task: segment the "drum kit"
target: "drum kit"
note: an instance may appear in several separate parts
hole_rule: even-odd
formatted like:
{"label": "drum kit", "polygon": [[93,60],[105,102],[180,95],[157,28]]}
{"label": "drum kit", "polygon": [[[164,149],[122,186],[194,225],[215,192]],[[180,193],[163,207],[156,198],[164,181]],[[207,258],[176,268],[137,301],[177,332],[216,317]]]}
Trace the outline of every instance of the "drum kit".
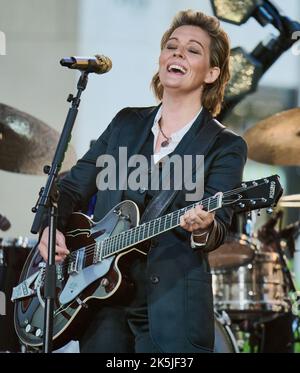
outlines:
{"label": "drum kit", "polygon": [[[271,218],[255,235],[253,216],[243,215],[236,215],[230,232],[223,245],[208,255],[212,274],[215,311],[215,352],[225,353],[252,352],[263,352],[267,351],[266,342],[270,338],[265,331],[273,328],[275,321],[281,327],[290,330],[295,319],[295,308],[292,303],[298,302],[298,298],[290,295],[296,291],[286,257],[286,249],[283,245],[282,238],[286,238],[287,232],[300,233],[300,226],[298,222],[283,230],[275,230],[275,225],[283,214],[277,213],[275,218]],[[58,133],[36,118],[4,104],[0,104],[0,170],[26,174],[39,175],[43,173],[43,166],[51,162],[59,137]],[[276,115],[261,122],[246,132],[244,136],[249,148],[249,158],[264,163],[285,166],[300,165],[299,151],[300,147],[300,109],[294,109]],[[16,239],[0,239],[0,290],[10,295],[13,287],[17,284],[23,265],[30,250],[35,247],[37,241],[22,237]],[[13,306],[7,301],[7,318],[0,316],[0,350],[19,351],[20,346],[13,329]],[[283,196],[279,202],[279,207],[300,208],[300,195]],[[69,147],[64,164],[64,169],[69,169],[76,159],[73,149]],[[0,215],[0,230],[7,230],[10,226],[9,220]],[[287,320],[281,325],[283,319]]]}
{"label": "drum kit", "polygon": [[[295,250],[287,246],[287,242],[295,241],[300,232],[300,220],[287,227],[275,230],[278,221],[282,222],[283,212],[282,208],[300,208],[300,194],[281,197],[278,206],[278,212],[272,217],[255,234],[254,229],[255,218],[253,214],[234,215],[232,228],[223,245],[209,254],[209,262],[211,267],[213,286],[214,304],[217,315],[216,320],[216,351],[227,352],[294,352],[299,333],[299,315],[300,295],[296,288],[295,277],[291,272],[288,258],[296,260],[294,254]],[[297,108],[277,114],[260,122],[245,133],[244,138],[248,145],[248,155],[250,159],[263,163],[282,166],[300,166],[300,109]]]}

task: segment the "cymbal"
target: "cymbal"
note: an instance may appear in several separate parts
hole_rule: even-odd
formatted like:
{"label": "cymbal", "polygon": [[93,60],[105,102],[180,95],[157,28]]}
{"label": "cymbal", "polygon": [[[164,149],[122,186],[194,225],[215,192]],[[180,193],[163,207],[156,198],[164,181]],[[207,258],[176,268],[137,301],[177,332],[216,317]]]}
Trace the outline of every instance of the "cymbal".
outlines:
{"label": "cymbal", "polygon": [[[0,169],[7,171],[26,174],[43,175],[43,166],[51,164],[59,138],[59,133],[40,120],[26,113],[4,104],[0,103]],[[76,155],[74,149],[69,145],[64,161],[62,165],[62,170],[68,169],[76,163]]]}
{"label": "cymbal", "polygon": [[300,165],[300,108],[297,108],[279,113],[263,120],[245,132],[244,137],[248,145],[248,157],[253,160],[259,162],[273,165],[292,166]]}
{"label": "cymbal", "polygon": [[278,203],[278,206],[281,207],[290,207],[299,208],[300,206],[300,194],[296,194],[294,195],[289,195],[281,197],[281,198]]}

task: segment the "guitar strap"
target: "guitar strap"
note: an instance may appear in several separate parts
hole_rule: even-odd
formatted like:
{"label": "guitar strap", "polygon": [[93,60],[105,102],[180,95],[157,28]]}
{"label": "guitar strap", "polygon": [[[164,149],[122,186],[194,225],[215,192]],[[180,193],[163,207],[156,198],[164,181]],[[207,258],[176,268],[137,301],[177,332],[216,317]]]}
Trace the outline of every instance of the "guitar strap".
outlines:
{"label": "guitar strap", "polygon": [[[170,187],[170,190],[162,190],[155,195],[149,203],[146,208],[141,218],[140,224],[147,222],[158,217],[162,215],[175,198],[179,191],[180,190],[172,190]],[[202,133],[200,139],[197,139],[197,150],[202,149],[201,154],[204,155],[204,158],[215,141],[219,133],[223,131],[226,127],[219,122],[215,119],[212,119],[205,125],[211,127],[205,131],[200,131],[204,133]],[[192,174],[184,176],[188,177],[192,177]]]}

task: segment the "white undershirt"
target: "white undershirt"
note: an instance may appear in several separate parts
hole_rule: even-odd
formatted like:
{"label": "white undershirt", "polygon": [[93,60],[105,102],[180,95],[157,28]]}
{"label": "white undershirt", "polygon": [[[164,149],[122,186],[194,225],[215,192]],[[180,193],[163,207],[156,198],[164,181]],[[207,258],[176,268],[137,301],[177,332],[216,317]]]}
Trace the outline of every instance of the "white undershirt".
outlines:
{"label": "white undershirt", "polygon": [[162,114],[162,106],[161,106],[158,111],[155,117],[153,126],[152,127],[152,132],[154,136],[153,151],[153,158],[154,164],[156,164],[163,158],[174,151],[177,146],[180,142],[181,140],[191,127],[196,119],[202,111],[202,106],[200,110],[197,114],[196,114],[194,118],[182,128],[176,132],[172,133],[170,141],[168,146],[164,147],[161,146],[159,151],[156,154],[155,151],[156,144],[160,130],[159,129],[159,125],[158,123],[161,118]]}

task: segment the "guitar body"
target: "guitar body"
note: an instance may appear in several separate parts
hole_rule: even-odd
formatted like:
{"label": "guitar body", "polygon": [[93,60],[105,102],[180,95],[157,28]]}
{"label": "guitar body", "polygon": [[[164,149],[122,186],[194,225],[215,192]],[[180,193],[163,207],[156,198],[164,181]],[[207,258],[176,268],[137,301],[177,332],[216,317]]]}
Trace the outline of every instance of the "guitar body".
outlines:
{"label": "guitar body", "polygon": [[[56,296],[54,310],[53,337],[54,348],[58,348],[71,340],[76,338],[84,325],[83,319],[89,315],[90,304],[97,300],[102,300],[102,304],[115,303],[121,304],[130,300],[130,294],[134,294],[134,286],[129,277],[128,270],[133,259],[141,255],[146,255],[146,249],[131,248],[121,253],[102,260],[93,265],[93,250],[86,247],[94,247],[95,243],[136,226],[139,222],[139,211],[135,203],[130,201],[124,201],[111,210],[100,222],[96,223],[81,213],[73,213],[71,217],[65,234],[67,246],[71,254],[80,251],[81,248],[85,248],[85,256],[79,255],[76,264],[80,263],[80,267],[70,269],[66,262],[61,265],[57,265]],[[44,318],[44,310],[43,285],[39,290],[35,290],[34,294],[15,301],[15,329],[22,343],[35,348],[42,347],[43,340]],[[45,264],[36,246],[30,253],[24,266],[20,280],[20,284],[42,270],[40,266]],[[35,281],[30,285],[33,290]],[[96,303],[101,306],[100,302]]]}

